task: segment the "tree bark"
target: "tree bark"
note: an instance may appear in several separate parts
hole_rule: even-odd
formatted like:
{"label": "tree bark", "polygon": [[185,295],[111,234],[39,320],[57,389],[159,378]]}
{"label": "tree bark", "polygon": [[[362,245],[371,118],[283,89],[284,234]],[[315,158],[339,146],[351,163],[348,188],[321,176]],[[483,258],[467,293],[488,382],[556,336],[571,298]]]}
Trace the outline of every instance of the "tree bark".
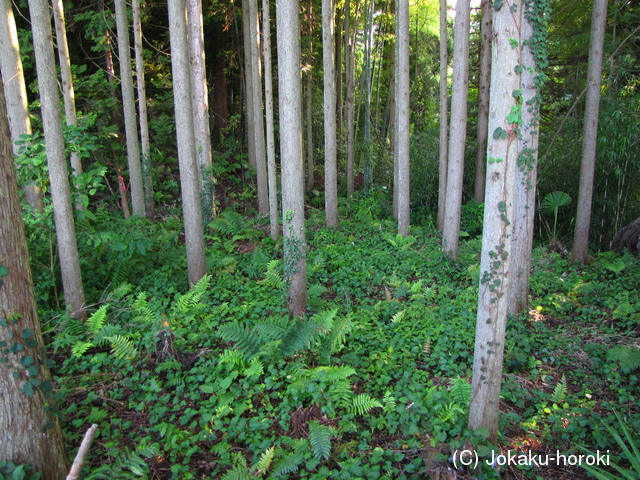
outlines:
{"label": "tree bark", "polygon": [[[52,0],[53,12],[59,61],[63,99],[66,121],[67,126],[77,126],[77,120],[73,82],[70,63],[70,59],[66,33],[64,10],[62,0]],[[71,152],[71,166],[73,169],[73,173],[76,177],[84,172],[80,158],[76,152]],[[76,204],[76,208],[80,210],[84,209],[84,205],[80,202]]]}
{"label": "tree bark", "polygon": [[484,202],[485,186],[485,168],[488,127],[489,92],[491,69],[491,44],[492,16],[493,4],[492,0],[482,0],[481,42],[480,45],[480,71],[478,91],[477,147],[476,158],[475,183],[475,190],[474,197],[477,202]]}
{"label": "tree bark", "polygon": [[49,8],[46,0],[30,0],[29,5],[32,27],[35,56],[41,103],[41,109],[50,181],[55,224],[65,302],[76,316],[84,316],[85,299],[83,289],[71,199],[67,165],[61,118]]}
{"label": "tree bark", "polygon": [[251,47],[252,43],[250,21],[250,11],[249,0],[242,0],[242,23],[244,51],[245,111],[248,148],[248,160],[251,167],[256,168],[256,146],[255,142],[256,138],[255,111],[254,106],[253,81]]}
{"label": "tree bark", "polygon": [[67,469],[67,459],[64,449],[64,443],[58,419],[48,408],[56,401],[52,398],[50,374],[45,363],[46,356],[38,316],[19,196],[4,95],[4,88],[0,84],[0,193],[0,260],[3,272],[0,276],[0,342],[11,348],[4,349],[3,361],[0,365],[0,391],[2,398],[0,405],[0,458],[18,464],[29,464],[42,473],[42,479],[64,479]]}
{"label": "tree bark", "polygon": [[273,90],[270,23],[269,0],[263,0],[263,48],[265,88],[266,139],[267,153],[267,165],[269,196],[269,205],[270,231],[271,237],[274,241],[278,239],[280,231],[278,220],[277,170],[275,148],[274,116],[273,101]]}
{"label": "tree bark", "polygon": [[446,199],[447,177],[448,141],[448,62],[447,27],[447,5],[446,0],[440,0],[440,38],[439,42],[440,62],[439,97],[439,142],[440,146],[439,157],[439,175],[438,198],[437,228],[441,231],[444,227],[445,205]]}
{"label": "tree bark", "polygon": [[355,10],[356,11],[353,25],[351,25],[351,13],[349,0],[346,0],[345,12],[346,20],[345,36],[346,44],[345,58],[346,68],[346,84],[345,107],[347,130],[347,192],[349,196],[354,193],[354,187],[355,139],[355,125],[354,121],[355,107],[355,45],[358,22],[359,2],[356,3]]}
{"label": "tree bark", "polygon": [[522,6],[520,0],[514,0],[494,12],[492,59],[492,73],[490,93],[489,132],[505,132],[490,138],[488,144],[487,178],[481,258],[481,267],[471,398],[469,412],[469,430],[475,430],[483,426],[489,430],[489,441],[496,443],[505,336],[511,278],[510,272],[513,256],[511,247],[514,220],[512,207],[514,202],[516,174],[518,159],[518,124],[507,120],[508,116],[521,100],[513,94],[520,89],[521,80],[515,69],[520,63],[520,48],[513,48],[510,42],[514,39],[520,41]]}
{"label": "tree bark", "polygon": [[544,77],[539,65],[536,64],[536,55],[546,42],[539,30],[534,37],[534,21],[540,30],[544,26],[546,32],[546,20],[539,15],[535,18],[531,7],[537,4],[537,0],[525,2],[525,10],[522,22],[522,54],[521,63],[523,68],[521,73],[522,107],[521,116],[523,125],[519,139],[519,153],[518,168],[516,172],[516,188],[513,212],[514,223],[512,243],[512,285],[509,292],[508,313],[518,314],[529,309],[528,293],[534,230],[535,206],[537,176],[540,109],[540,100],[539,93]]}
{"label": "tree bark", "polygon": [[118,49],[120,60],[120,78],[122,94],[129,175],[132,205],[133,215],[145,216],[145,202],[139,145],[135,103],[135,99],[131,63],[128,20],[125,0],[114,0],[117,31]]}
{"label": "tree bark", "polygon": [[334,54],[335,50],[335,5],[333,0],[323,0],[322,5],[323,39],[324,98],[324,121],[325,177],[324,181],[325,187],[325,224],[329,227],[337,226],[338,220],[337,197],[337,122],[336,105],[335,62]]}
{"label": "tree bark", "polygon": [[397,160],[398,185],[398,233],[404,236],[408,236],[410,221],[410,99],[409,56],[410,52],[409,45],[409,0],[398,0],[396,12],[396,46],[395,91],[397,116],[395,143],[395,156]]}
{"label": "tree bark", "polygon": [[458,0],[456,4],[456,10],[454,34],[453,79],[452,86],[451,117],[449,137],[447,183],[446,184],[445,214],[443,230],[443,249],[453,259],[457,259],[458,253],[464,169],[464,158],[467,120],[468,77],[470,6],[469,0]]}
{"label": "tree bark", "polygon": [[260,28],[258,6],[257,0],[249,0],[250,12],[251,53],[252,57],[252,73],[254,102],[253,103],[254,110],[256,162],[258,209],[261,215],[267,215],[269,212],[268,185],[265,143],[263,98],[262,89],[262,77]]}
{"label": "tree bark", "polygon": [[152,175],[151,156],[148,121],[146,94],[146,88],[142,39],[142,32],[140,6],[140,0],[133,0],[132,3],[134,36],[134,45],[136,69],[138,101],[140,134],[142,154],[142,169],[146,216],[150,221],[155,221],[155,212]]}
{"label": "tree bark", "polygon": [[304,222],[304,172],[302,144],[302,109],[300,69],[300,47],[299,4],[298,0],[277,0],[276,4],[278,64],[279,109],[280,117],[280,147],[282,167],[282,189],[285,279],[287,286],[287,304],[291,316],[302,316],[306,313],[307,295],[306,264],[306,246]]}
{"label": "tree bark", "polygon": [[[20,147],[15,143],[22,140],[21,135],[28,135],[32,133],[28,107],[26,88],[15,21],[10,0],[0,0],[0,67],[6,95],[6,108],[8,113],[11,136],[11,144],[15,155],[17,155]],[[24,189],[26,202],[36,210],[42,211],[42,191],[36,184],[28,184]]]}
{"label": "tree bark", "polygon": [[203,223],[208,224],[214,217],[215,208],[214,185],[211,169],[212,165],[212,152],[209,117],[208,87],[206,77],[203,23],[202,0],[188,0],[188,31],[191,65],[191,73],[195,142],[197,163],[199,167]]}
{"label": "tree bark", "polygon": [[187,38],[186,0],[173,0],[168,2],[173,88],[181,187],[185,232],[185,237],[188,273],[188,279],[191,284],[196,284],[206,273],[205,247],[201,208],[199,173],[196,159],[190,75],[190,59]]}
{"label": "tree bark", "polygon": [[591,217],[591,211],[596,155],[600,94],[602,75],[602,65],[604,38],[606,25],[607,0],[594,0],[593,5],[587,81],[587,86],[580,179],[574,242],[571,256],[572,260],[584,264],[586,261],[588,246]]}
{"label": "tree bark", "polygon": [[308,0],[307,5],[307,38],[308,48],[306,58],[306,84],[305,88],[306,106],[306,137],[307,159],[306,193],[310,193],[313,188],[314,182],[314,157],[313,134],[313,118],[312,114],[313,104],[313,54],[312,15],[312,1]]}

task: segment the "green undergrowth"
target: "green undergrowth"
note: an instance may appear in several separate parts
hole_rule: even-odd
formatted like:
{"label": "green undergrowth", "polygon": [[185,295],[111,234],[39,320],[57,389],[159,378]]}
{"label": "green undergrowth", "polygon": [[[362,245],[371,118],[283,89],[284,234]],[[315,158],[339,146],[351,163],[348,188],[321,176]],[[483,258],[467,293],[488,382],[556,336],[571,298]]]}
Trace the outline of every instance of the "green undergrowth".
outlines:
{"label": "green undergrowth", "polygon": [[[265,238],[263,220],[250,221],[233,212],[223,213],[207,227],[208,275],[187,292],[178,223],[174,218],[155,225],[145,221],[100,223],[100,216],[80,234],[81,244],[97,254],[89,289],[99,300],[86,323],[59,314],[47,320],[56,387],[65,397],[59,409],[70,451],[77,447],[85,430],[95,422],[99,427],[87,469],[89,478],[274,478],[399,479],[426,478],[427,469],[453,467],[452,456],[469,439],[482,459],[491,455],[491,449],[579,452],[579,446],[620,453],[606,426],[615,425],[614,406],[632,431],[640,431],[638,339],[640,304],[637,290],[640,266],[634,257],[602,254],[589,266],[579,267],[542,248],[534,251],[531,312],[509,321],[501,409],[499,446],[488,445],[483,432],[466,432],[474,342],[480,238],[469,238],[461,245],[459,262],[452,262],[442,254],[439,239],[429,225],[414,227],[409,238],[398,237],[391,222],[379,220],[366,203],[347,205],[360,220],[342,222],[337,229],[324,228],[313,214],[308,226],[309,316],[290,322],[283,300],[281,244]],[[555,478],[548,471],[521,467],[508,474],[514,478]],[[495,478],[501,475],[486,466],[473,472],[458,470],[458,478]],[[38,300],[53,312],[51,283],[38,286]]]}

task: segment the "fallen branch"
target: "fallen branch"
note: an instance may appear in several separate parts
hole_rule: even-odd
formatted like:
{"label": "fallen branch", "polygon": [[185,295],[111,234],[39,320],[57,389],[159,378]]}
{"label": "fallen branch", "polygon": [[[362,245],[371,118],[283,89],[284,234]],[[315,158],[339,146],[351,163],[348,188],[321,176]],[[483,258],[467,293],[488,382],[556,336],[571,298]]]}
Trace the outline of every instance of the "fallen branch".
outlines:
{"label": "fallen branch", "polygon": [[82,470],[83,465],[97,430],[97,425],[93,424],[86,433],[78,451],[74,459],[74,461],[68,475],[67,474],[66,480],[77,480]]}

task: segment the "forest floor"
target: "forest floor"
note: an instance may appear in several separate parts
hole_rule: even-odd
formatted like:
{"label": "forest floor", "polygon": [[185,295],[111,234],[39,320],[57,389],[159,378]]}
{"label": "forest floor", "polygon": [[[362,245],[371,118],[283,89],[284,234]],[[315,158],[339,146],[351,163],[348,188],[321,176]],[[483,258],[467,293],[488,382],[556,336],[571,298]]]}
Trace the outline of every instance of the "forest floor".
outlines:
{"label": "forest floor", "polygon": [[[550,460],[548,466],[506,464],[498,471],[486,464],[497,455],[571,455],[586,454],[582,449],[609,453],[610,462],[628,465],[607,426],[620,430],[616,411],[632,433],[640,431],[638,336],[640,332],[640,262],[630,255],[600,254],[587,266],[578,266],[541,245],[534,250],[531,280],[531,311],[508,322],[500,413],[500,439],[495,447],[486,442],[486,433],[466,431],[476,316],[480,239],[471,235],[461,245],[459,261],[450,261],[441,251],[439,237],[430,225],[414,226],[410,237],[397,237],[392,221],[378,220],[371,211],[358,205],[341,205],[341,215],[358,220],[343,221],[337,229],[326,229],[312,210],[308,228],[309,317],[290,322],[284,305],[282,245],[266,237],[264,219],[248,220],[228,209],[206,228],[208,275],[187,293],[180,219],[171,217],[156,225],[142,220],[123,222],[104,212],[80,228],[79,239],[88,294],[100,299],[87,323],[54,312],[44,316],[56,387],[62,399],[59,407],[69,451],[73,455],[90,424],[99,425],[85,478],[186,478],[485,479],[588,479],[584,468]],[[40,303],[52,297],[53,285],[42,282],[36,287]],[[479,468],[466,468],[460,463],[462,450],[471,450]]]}

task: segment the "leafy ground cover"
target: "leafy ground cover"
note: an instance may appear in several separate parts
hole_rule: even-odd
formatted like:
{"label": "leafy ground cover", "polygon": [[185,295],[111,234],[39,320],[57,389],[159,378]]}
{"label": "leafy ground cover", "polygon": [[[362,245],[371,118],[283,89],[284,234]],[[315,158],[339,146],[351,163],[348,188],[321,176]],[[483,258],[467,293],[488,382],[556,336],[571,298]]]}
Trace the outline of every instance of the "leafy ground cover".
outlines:
{"label": "leafy ground cover", "polygon": [[[480,240],[470,236],[461,247],[460,261],[452,262],[442,254],[439,239],[431,226],[414,227],[409,238],[396,237],[394,224],[379,218],[371,204],[357,202],[340,207],[351,219],[336,229],[325,229],[312,210],[308,226],[309,318],[290,322],[283,301],[281,245],[265,237],[263,220],[248,220],[228,209],[207,227],[209,275],[187,293],[178,217],[170,215],[157,225],[141,220],[123,222],[103,210],[78,230],[88,294],[100,299],[86,324],[60,314],[46,230],[32,225],[32,250],[38,298],[45,323],[68,448],[72,452],[91,423],[99,425],[86,478],[216,478],[405,479],[428,478],[439,467],[452,467],[451,458],[469,439],[482,459],[491,458],[492,450],[579,453],[582,445],[591,450],[610,450],[613,460],[621,450],[606,426],[616,427],[616,410],[632,432],[640,431],[638,334],[640,330],[639,263],[634,257],[603,253],[583,268],[542,247],[534,252],[531,313],[509,320],[502,396],[499,446],[488,445],[481,432],[466,432],[475,324]],[[486,466],[475,470],[443,470],[442,478],[587,479],[586,471],[577,467],[510,467],[498,472]]]}

